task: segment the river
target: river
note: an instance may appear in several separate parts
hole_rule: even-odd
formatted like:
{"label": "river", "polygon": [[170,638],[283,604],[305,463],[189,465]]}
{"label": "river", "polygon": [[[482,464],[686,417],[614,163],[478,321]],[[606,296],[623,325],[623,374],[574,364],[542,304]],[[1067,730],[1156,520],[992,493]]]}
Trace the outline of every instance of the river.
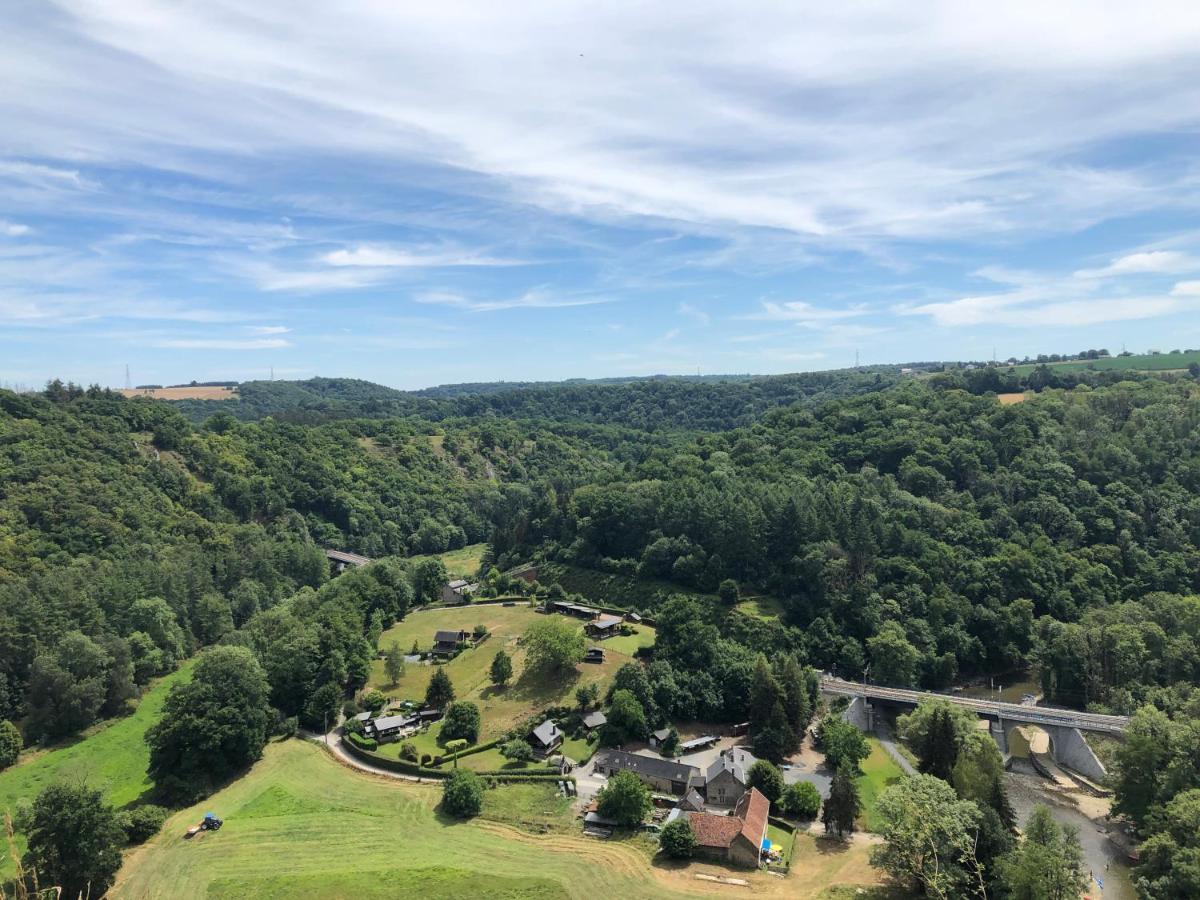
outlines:
{"label": "river", "polygon": [[1107,900],[1135,900],[1136,896],[1130,877],[1130,869],[1123,854],[1108,838],[1098,825],[1069,800],[1048,787],[1046,780],[1039,775],[1011,770],[1005,776],[1010,800],[1022,827],[1037,803],[1046,804],[1057,822],[1076,827],[1092,882],[1085,896]]}

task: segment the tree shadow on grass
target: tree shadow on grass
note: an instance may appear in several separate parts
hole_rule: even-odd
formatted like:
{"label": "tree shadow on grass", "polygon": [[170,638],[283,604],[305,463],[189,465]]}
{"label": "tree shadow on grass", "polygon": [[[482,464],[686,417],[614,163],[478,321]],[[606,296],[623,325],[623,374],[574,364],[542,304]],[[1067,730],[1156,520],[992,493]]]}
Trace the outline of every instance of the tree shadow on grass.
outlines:
{"label": "tree shadow on grass", "polygon": [[844,853],[851,849],[852,845],[851,840],[844,838],[840,838],[835,835],[817,835],[814,841],[817,851],[823,855],[839,855]]}
{"label": "tree shadow on grass", "polygon": [[526,668],[517,680],[507,689],[506,696],[519,700],[541,703],[558,698],[573,689],[581,676],[577,668],[562,670],[544,668],[531,670]]}

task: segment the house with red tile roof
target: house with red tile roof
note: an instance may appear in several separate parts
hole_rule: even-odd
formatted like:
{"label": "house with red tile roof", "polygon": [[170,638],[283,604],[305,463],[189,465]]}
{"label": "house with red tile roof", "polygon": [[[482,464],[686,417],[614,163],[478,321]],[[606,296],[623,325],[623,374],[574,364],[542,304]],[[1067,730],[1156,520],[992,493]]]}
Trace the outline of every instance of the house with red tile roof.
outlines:
{"label": "house with red tile roof", "polygon": [[688,819],[696,839],[698,853],[736,865],[755,868],[759,865],[761,850],[766,837],[770,804],[766,797],[754,787],[741,796],[731,815],[718,815],[706,812],[688,812]]}

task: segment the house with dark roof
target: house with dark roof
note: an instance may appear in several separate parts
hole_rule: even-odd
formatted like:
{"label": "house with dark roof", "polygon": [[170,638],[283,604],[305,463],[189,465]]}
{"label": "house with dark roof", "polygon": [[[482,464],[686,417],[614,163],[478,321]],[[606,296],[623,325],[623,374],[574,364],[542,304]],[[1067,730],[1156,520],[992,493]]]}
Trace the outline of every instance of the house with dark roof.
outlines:
{"label": "house with dark roof", "polygon": [[586,634],[597,639],[605,639],[619,634],[624,620],[619,616],[607,614],[602,614],[597,616],[585,625]]}
{"label": "house with dark roof", "polygon": [[655,792],[684,795],[689,788],[703,786],[703,775],[697,767],[658,757],[647,756],[618,750],[603,750],[595,754],[593,768],[595,774],[610,777],[622,771],[631,772]]}
{"label": "house with dark roof", "polygon": [[583,717],[582,721],[583,727],[590,732],[606,724],[607,718],[604,712],[598,710],[587,714]]}
{"label": "house with dark roof", "polygon": [[680,799],[677,808],[686,812],[702,812],[705,810],[704,799],[696,789],[692,788]]}
{"label": "house with dark roof", "polygon": [[687,814],[696,842],[696,853],[740,866],[757,868],[760,861],[763,844],[766,839],[770,803],[757,789],[752,788],[741,797],[731,815],[719,815],[706,812],[691,812]]}
{"label": "house with dark roof", "polygon": [[652,732],[649,739],[650,746],[654,748],[660,748],[667,740],[671,732],[670,728],[661,728]]}
{"label": "house with dark roof", "polygon": [[706,787],[706,796],[708,803],[723,806],[733,806],[738,802],[746,791],[749,783],[748,770],[757,760],[750,752],[740,747],[733,747],[725,750],[710,764],[705,773]]}
{"label": "house with dark roof", "polygon": [[533,730],[531,734],[531,741],[535,754],[544,757],[549,755],[559,748],[564,741],[565,737],[562,731],[553,720],[547,719]]}
{"label": "house with dark roof", "polygon": [[439,630],[435,632],[432,653],[441,656],[452,656],[460,650],[462,645],[470,640],[470,633],[464,630],[457,631],[445,630]]}
{"label": "house with dark roof", "polygon": [[418,728],[419,720],[416,716],[402,715],[376,717],[365,722],[364,727],[364,733],[382,743],[395,740]]}
{"label": "house with dark roof", "polygon": [[442,587],[441,596],[441,600],[445,603],[453,605],[456,604],[463,604],[468,602],[472,586],[465,579],[456,579],[450,581]]}

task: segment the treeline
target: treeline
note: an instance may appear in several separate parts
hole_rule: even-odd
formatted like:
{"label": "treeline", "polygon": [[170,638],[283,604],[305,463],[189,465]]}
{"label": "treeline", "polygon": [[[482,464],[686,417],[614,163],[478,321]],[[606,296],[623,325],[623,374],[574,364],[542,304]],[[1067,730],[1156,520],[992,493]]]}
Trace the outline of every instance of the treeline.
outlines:
{"label": "treeline", "polygon": [[1051,393],[1010,407],[932,381],[908,382],[882,392],[772,412],[755,426],[656,447],[622,477],[581,486],[568,496],[537,494],[523,521],[525,555],[538,546],[545,555],[591,568],[666,579],[709,593],[728,577],[781,598],[787,626],[779,637],[811,663],[857,677],[868,667],[880,682],[943,687],[963,673],[1004,672],[1040,658],[1053,675],[1052,694],[1060,701],[1130,710],[1155,688],[1188,683],[1196,675],[1183,660],[1194,645],[1194,630],[1174,630],[1171,642],[1146,632],[1130,651],[1138,666],[1112,653],[1084,683],[1072,674],[1074,642],[1057,640],[1054,623],[1081,623],[1090,612],[1114,607],[1107,617],[1136,618],[1138,609],[1113,605],[1144,600],[1170,618],[1172,605],[1191,601],[1155,600],[1150,594],[1191,595],[1200,572],[1200,402],[1192,382],[1149,379],[1101,388]]}
{"label": "treeline", "polygon": [[825,372],[765,377],[662,378],[612,382],[576,382],[450,386],[410,394],[360,380],[319,378],[296,382],[247,382],[240,385],[238,401],[191,400],[172,403],[196,424],[221,411],[244,421],[255,421],[269,416],[286,421],[311,425],[334,420],[415,416],[434,423],[458,419],[515,419],[545,422],[618,426],[651,433],[669,430],[723,430],[751,424],[768,410],[798,402],[816,402],[835,397],[887,388],[896,375],[880,372]]}

